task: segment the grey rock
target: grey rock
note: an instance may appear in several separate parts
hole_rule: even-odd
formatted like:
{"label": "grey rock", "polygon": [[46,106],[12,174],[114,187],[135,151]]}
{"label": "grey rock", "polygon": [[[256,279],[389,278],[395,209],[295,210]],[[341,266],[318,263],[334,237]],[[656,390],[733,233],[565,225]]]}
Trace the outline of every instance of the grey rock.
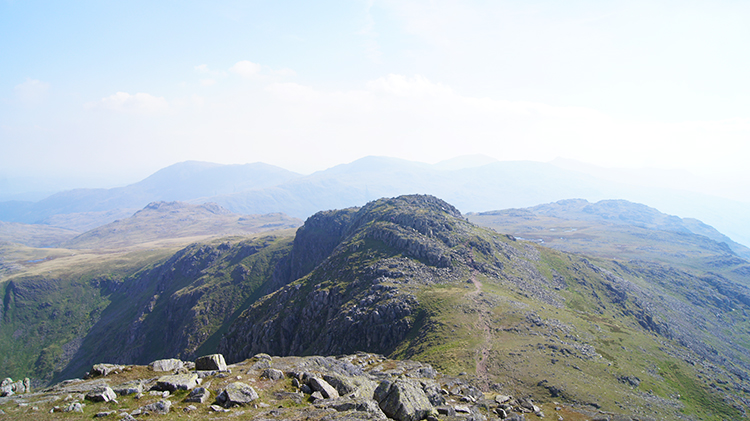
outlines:
{"label": "grey rock", "polygon": [[344,398],[340,398],[338,399],[324,399],[314,404],[318,408],[325,409],[329,408],[340,412],[353,411],[367,413],[368,415],[368,419],[385,419],[387,418],[378,405],[374,400],[368,399]]}
{"label": "grey rock", "polygon": [[93,418],[101,418],[109,416],[114,414],[118,411],[101,411],[103,412],[99,412],[93,416],[95,417]]}
{"label": "grey rock", "polygon": [[345,396],[353,394],[356,397],[364,399],[372,399],[373,395],[378,383],[362,375],[349,376],[334,374],[335,375],[326,374],[322,378],[337,390],[340,396]]}
{"label": "grey rock", "polygon": [[339,393],[336,389],[323,379],[318,377],[311,377],[308,383],[311,388],[315,391],[319,391],[325,399],[335,399],[339,397]]}
{"label": "grey rock", "polygon": [[114,392],[120,395],[126,395],[137,394],[143,392],[143,383],[139,380],[135,380],[133,381],[127,382],[116,386],[112,388]]}
{"label": "grey rock", "polygon": [[[224,374],[225,373],[217,370],[198,370],[194,373],[199,376],[198,377],[202,379],[207,377],[216,376],[220,376]],[[227,370],[227,372],[231,372],[231,370]]]}
{"label": "grey rock", "polygon": [[4,397],[13,395],[14,393],[10,384],[7,385],[1,386],[0,387],[0,396]]}
{"label": "grey rock", "polygon": [[511,396],[503,395],[496,395],[494,399],[497,404],[502,404],[507,402],[511,400],[512,398]]}
{"label": "grey rock", "polygon": [[253,356],[255,357],[252,358],[255,358],[259,360],[264,360],[271,361],[272,359],[273,358],[269,355],[265,353],[259,353]]}
{"label": "grey rock", "polygon": [[284,373],[280,370],[270,368],[263,371],[262,376],[271,380],[280,380],[284,378]]}
{"label": "grey rock", "polygon": [[641,381],[638,377],[634,376],[630,376],[625,375],[621,376],[620,376],[616,379],[622,383],[628,384],[633,387],[637,387],[639,386]]}
{"label": "grey rock", "polygon": [[437,412],[423,391],[419,382],[412,380],[399,379],[393,382],[387,381],[381,382],[374,394],[375,399],[378,403],[380,408],[388,417],[401,421],[417,421],[425,418],[430,415],[435,415]]}
{"label": "grey rock", "polygon": [[196,370],[210,370],[227,371],[227,366],[224,358],[222,354],[213,354],[205,356],[199,357],[195,362],[195,366]]}
{"label": "grey rock", "polygon": [[118,372],[123,370],[124,366],[121,365],[102,363],[98,364],[94,364],[92,368],[89,373],[89,377],[106,376],[114,372]]}
{"label": "grey rock", "polygon": [[217,405],[211,405],[210,407],[212,411],[217,412],[230,412],[229,409],[225,409]]}
{"label": "grey rock", "polygon": [[116,395],[114,391],[108,386],[103,386],[90,391],[85,395],[85,399],[94,402],[107,402],[112,401],[116,399]]}
{"label": "grey rock", "polygon": [[192,412],[198,409],[195,405],[190,405],[184,408],[183,407],[183,412],[190,413],[188,412]]}
{"label": "grey rock", "polygon": [[192,389],[198,385],[198,375],[194,373],[187,373],[185,374],[180,374],[163,376],[158,379],[156,385],[152,388],[156,390],[173,392],[177,390],[188,390]]}
{"label": "grey rock", "polygon": [[456,405],[454,408],[456,412],[457,413],[471,414],[471,411],[469,407],[464,405]]}
{"label": "grey rock", "polygon": [[153,414],[165,415],[169,413],[172,403],[168,400],[160,400],[160,401],[149,404],[142,407],[138,410],[140,415]]}
{"label": "grey rock", "polygon": [[448,405],[444,405],[440,406],[437,406],[435,409],[437,410],[438,414],[451,417],[456,416],[456,411],[452,406]]}
{"label": "grey rock", "polygon": [[127,413],[123,413],[120,418],[119,421],[135,421],[136,419],[131,415]]}
{"label": "grey rock", "polygon": [[74,402],[64,409],[64,412],[78,412],[82,413],[83,411],[83,405],[78,402]]}
{"label": "grey rock", "polygon": [[229,407],[237,405],[245,405],[259,398],[257,392],[250,386],[241,382],[236,382],[228,385],[217,397],[217,401],[225,407]]}
{"label": "grey rock", "polygon": [[149,368],[150,368],[154,371],[160,372],[167,371],[172,371],[177,370],[183,368],[184,364],[181,360],[172,358],[173,359],[163,359],[154,361],[149,364]]}
{"label": "grey rock", "polygon": [[320,391],[315,391],[311,394],[310,400],[314,403],[326,399]]}
{"label": "grey rock", "polygon": [[198,387],[193,389],[185,400],[185,402],[190,402],[205,403],[209,400],[210,396],[210,392],[206,389],[202,387]]}
{"label": "grey rock", "polygon": [[5,378],[1,384],[0,382],[0,396],[10,396],[15,394],[26,393],[31,391],[29,384],[29,379],[21,380],[15,382],[10,378]]}

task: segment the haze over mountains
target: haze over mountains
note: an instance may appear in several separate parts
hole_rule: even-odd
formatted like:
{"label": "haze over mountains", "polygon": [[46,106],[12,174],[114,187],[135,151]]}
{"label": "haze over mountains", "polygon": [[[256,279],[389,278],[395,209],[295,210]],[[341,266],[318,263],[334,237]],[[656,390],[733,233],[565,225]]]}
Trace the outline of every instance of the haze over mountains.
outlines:
{"label": "haze over mountains", "polygon": [[235,213],[258,214],[282,212],[294,217],[305,218],[320,210],[359,206],[377,198],[414,193],[432,194],[445,199],[464,212],[473,212],[533,206],[565,199],[580,198],[595,201],[607,199],[623,199],[645,204],[664,212],[686,218],[696,218],[714,227],[739,243],[750,245],[750,204],[693,192],[688,189],[682,190],[625,184],[621,172],[617,177],[574,170],[569,162],[544,163],[525,161],[503,162],[480,156],[461,157],[433,165],[393,158],[370,156],[305,176],[266,164],[224,165],[191,161],[175,164],[159,171],[139,182],[124,187],[109,189],[78,189],[58,193],[37,202],[10,201],[0,203],[0,220],[11,222],[40,223],[82,232],[131,215],[151,202],[180,200],[195,203],[214,202]]}

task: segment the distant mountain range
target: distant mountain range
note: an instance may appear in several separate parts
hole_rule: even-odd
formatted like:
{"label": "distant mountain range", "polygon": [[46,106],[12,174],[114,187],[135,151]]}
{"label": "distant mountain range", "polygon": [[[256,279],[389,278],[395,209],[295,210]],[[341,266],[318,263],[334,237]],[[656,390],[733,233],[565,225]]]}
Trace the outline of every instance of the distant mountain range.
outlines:
{"label": "distant mountain range", "polygon": [[479,156],[463,157],[433,165],[393,158],[370,156],[305,176],[266,164],[225,165],[188,161],[165,168],[140,182],[124,187],[109,189],[77,189],[59,193],[37,202],[0,202],[0,221],[43,224],[75,230],[81,232],[130,215],[150,202],[178,200],[199,203],[214,202],[233,212],[244,214],[261,214],[280,212],[299,218],[305,218],[320,210],[360,206],[374,199],[414,193],[431,194],[445,199],[464,212],[472,212],[525,207],[567,199],[579,198],[594,201],[609,199],[622,199],[645,204],[671,214],[698,219],[714,227],[738,243],[750,246],[750,204],[691,192],[657,187],[646,188],[571,169],[570,165],[521,161],[502,162]]}

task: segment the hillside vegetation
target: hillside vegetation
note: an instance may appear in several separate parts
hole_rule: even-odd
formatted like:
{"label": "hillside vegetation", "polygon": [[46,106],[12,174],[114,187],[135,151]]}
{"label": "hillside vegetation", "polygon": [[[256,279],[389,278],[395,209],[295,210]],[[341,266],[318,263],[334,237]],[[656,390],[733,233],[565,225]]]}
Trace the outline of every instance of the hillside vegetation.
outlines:
{"label": "hillside vegetation", "polygon": [[[260,300],[240,316],[223,339],[219,350],[235,362],[261,351],[279,355],[341,354],[362,350],[427,362],[450,374],[469,372],[485,387],[521,391],[542,400],[560,399],[610,411],[659,418],[733,419],[746,416],[749,365],[747,319],[750,290],[717,275],[646,262],[592,258],[560,252],[473,225],[449,204],[429,196],[409,196],[375,201],[358,210],[343,210],[347,223],[341,228],[342,213],[318,214],[316,241],[341,239],[312,272]],[[323,236],[324,218],[331,218],[331,236]]]}

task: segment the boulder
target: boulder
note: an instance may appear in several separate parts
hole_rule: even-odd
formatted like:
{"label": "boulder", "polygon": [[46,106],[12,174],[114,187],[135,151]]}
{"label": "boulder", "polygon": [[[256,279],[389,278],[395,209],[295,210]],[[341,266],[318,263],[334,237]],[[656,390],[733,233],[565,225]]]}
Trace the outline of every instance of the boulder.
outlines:
{"label": "boulder", "polygon": [[116,396],[115,392],[111,388],[107,386],[102,386],[104,387],[99,387],[90,391],[85,395],[85,399],[94,402],[107,402],[115,400]]}
{"label": "boulder", "polygon": [[203,387],[198,387],[193,389],[185,400],[185,402],[190,402],[205,403],[209,400],[210,396],[210,392]]}
{"label": "boulder", "polygon": [[106,376],[114,372],[118,371],[118,372],[123,370],[124,366],[121,365],[102,363],[98,364],[94,364],[92,368],[89,373],[89,377]]}
{"label": "boulder", "polygon": [[134,411],[132,415],[142,415],[153,414],[164,415],[169,413],[172,403],[168,400],[162,400],[146,405]]}
{"label": "boulder", "polygon": [[154,371],[160,372],[167,371],[174,371],[183,368],[184,364],[181,360],[172,358],[173,359],[163,359],[154,361],[149,364],[149,368],[150,368]]}
{"label": "boulder", "polygon": [[64,412],[78,412],[82,413],[83,411],[83,404],[82,404],[78,402],[74,402],[67,406],[64,410]]}
{"label": "boulder", "polygon": [[319,391],[325,399],[335,399],[339,397],[339,394],[336,389],[327,382],[321,378],[317,377],[311,377],[308,383],[311,388],[315,391]]}
{"label": "boulder", "polygon": [[212,354],[205,356],[199,357],[195,362],[195,366],[196,370],[205,370],[212,371],[210,370],[221,371],[227,371],[227,366],[224,358],[222,354]]}
{"label": "boulder", "polygon": [[437,414],[433,406],[425,394],[418,381],[403,379],[399,379],[393,382],[389,381],[382,381],[375,391],[374,396],[381,409],[387,417],[402,421],[418,421]]}
{"label": "boulder", "polygon": [[217,397],[217,401],[226,408],[237,405],[245,405],[259,398],[257,392],[250,386],[241,382],[235,382],[228,385]]}
{"label": "boulder", "polygon": [[163,376],[158,379],[156,385],[152,388],[155,390],[173,392],[177,390],[188,390],[192,389],[198,385],[198,375],[194,373],[187,373],[181,374]]}
{"label": "boulder", "polygon": [[345,396],[353,394],[356,397],[371,400],[378,383],[364,376],[355,376],[333,375],[327,374],[323,376],[324,380],[334,387],[340,396]]}
{"label": "boulder", "polygon": [[10,396],[14,394],[13,389],[11,384],[7,384],[7,385],[0,386],[0,396],[4,397],[6,396]]}
{"label": "boulder", "polygon": [[265,370],[264,370],[262,374],[262,377],[267,378],[271,380],[280,380],[284,378],[284,373],[280,370],[269,368]]}

